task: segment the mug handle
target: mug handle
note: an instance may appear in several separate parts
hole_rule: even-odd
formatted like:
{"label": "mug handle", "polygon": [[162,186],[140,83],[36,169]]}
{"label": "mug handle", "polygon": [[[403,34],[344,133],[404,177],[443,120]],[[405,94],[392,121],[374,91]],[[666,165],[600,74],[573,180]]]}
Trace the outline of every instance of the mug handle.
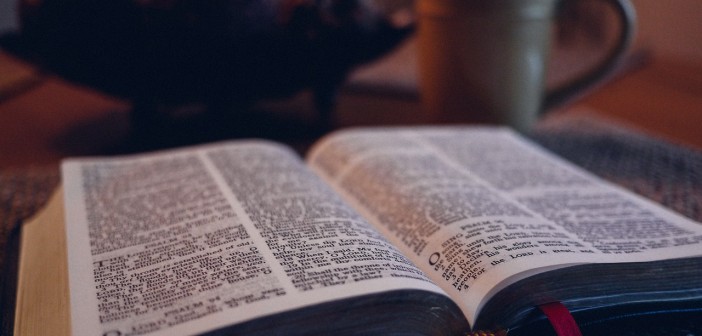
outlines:
{"label": "mug handle", "polygon": [[620,63],[633,40],[636,22],[636,14],[633,6],[629,0],[603,0],[614,8],[621,22],[621,28],[616,45],[608,54],[604,59],[584,75],[566,84],[547,93],[544,99],[543,104],[542,113],[550,108],[562,103],[582,90],[596,83],[608,74],[614,67]]}

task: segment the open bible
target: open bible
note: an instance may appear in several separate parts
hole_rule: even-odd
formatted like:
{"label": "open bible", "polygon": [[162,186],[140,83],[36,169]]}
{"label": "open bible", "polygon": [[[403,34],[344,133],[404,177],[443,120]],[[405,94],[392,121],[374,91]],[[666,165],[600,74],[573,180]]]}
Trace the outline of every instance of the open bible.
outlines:
{"label": "open bible", "polygon": [[486,127],[354,128],[333,133],[315,143],[304,160],[284,145],[262,140],[231,141],[132,156],[71,159],[62,164],[62,184],[44,211],[23,226],[15,332],[50,331],[55,334],[98,335],[166,335],[214,333],[269,334],[458,334],[477,329],[520,330],[542,318],[535,306],[559,300],[582,322],[624,312],[662,309],[702,299],[702,225],[600,179],[551,154],[506,128]]}

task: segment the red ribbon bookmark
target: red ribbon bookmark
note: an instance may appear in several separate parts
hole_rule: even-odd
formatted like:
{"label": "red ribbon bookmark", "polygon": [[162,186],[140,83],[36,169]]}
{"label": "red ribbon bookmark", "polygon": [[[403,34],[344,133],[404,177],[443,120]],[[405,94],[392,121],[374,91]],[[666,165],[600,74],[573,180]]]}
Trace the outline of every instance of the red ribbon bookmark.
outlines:
{"label": "red ribbon bookmark", "polygon": [[552,326],[558,336],[583,336],[577,324],[567,308],[560,302],[552,302],[538,306],[542,312],[546,315]]}

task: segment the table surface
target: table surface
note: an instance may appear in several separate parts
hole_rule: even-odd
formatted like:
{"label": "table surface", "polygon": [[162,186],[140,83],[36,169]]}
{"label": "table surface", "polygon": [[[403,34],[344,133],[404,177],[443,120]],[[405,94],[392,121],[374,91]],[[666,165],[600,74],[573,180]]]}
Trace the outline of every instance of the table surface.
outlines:
{"label": "table surface", "polygon": [[[26,88],[5,95],[0,89],[0,168],[53,164],[66,156],[102,154],[103,149],[123,142],[129,131],[128,114],[131,106],[127,101],[105,95],[87,88],[68,83],[54,76],[43,75],[40,81],[29,83]],[[612,119],[669,141],[702,150],[702,62],[686,62],[658,58],[654,55],[642,64],[593,89],[589,93],[550,113],[548,118],[591,113]],[[381,103],[369,103],[369,96],[346,92],[341,97],[337,115],[337,127],[378,124],[422,124],[420,102],[405,97],[390,99]],[[411,45],[402,49],[383,67],[376,67],[370,71],[359,71],[360,77],[379,78],[394,76],[393,80],[406,89],[416,90],[415,55]],[[11,77],[20,79],[30,77],[35,68],[5,53],[0,52],[0,71],[3,75],[0,87]],[[374,104],[379,112],[360,114],[357,109],[370,109]]]}
{"label": "table surface", "polygon": [[656,58],[654,55],[650,62],[598,88],[573,106],[565,108],[564,113],[580,113],[584,107],[595,111],[599,114],[627,123],[648,133],[676,143],[702,150],[702,61],[696,63]]}

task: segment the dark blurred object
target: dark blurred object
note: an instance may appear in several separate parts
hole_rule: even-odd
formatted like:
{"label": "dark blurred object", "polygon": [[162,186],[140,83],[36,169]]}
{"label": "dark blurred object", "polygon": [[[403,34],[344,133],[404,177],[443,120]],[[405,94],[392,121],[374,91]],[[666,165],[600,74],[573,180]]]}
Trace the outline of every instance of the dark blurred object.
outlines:
{"label": "dark blurred object", "polygon": [[110,94],[132,99],[134,103],[133,126],[148,133],[153,131],[170,107],[202,103],[210,116],[243,112],[260,99],[287,97],[306,88],[312,88],[321,124],[329,124],[336,90],[351,69],[388,51],[404,38],[413,28],[394,26],[386,15],[366,0],[42,0],[22,0],[20,4],[21,32],[9,49],[67,79],[96,88]]}

